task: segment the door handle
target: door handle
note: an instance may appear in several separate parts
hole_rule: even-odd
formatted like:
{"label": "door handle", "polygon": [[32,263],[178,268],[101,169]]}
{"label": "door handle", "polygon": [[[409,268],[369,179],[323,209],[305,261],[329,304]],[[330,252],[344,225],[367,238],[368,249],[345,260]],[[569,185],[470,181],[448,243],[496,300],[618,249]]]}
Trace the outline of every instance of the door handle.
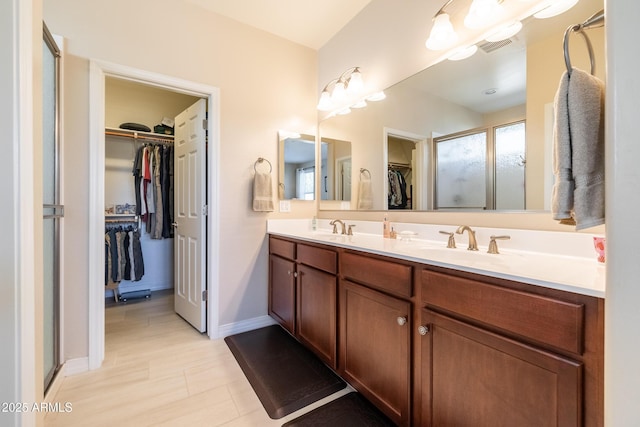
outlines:
{"label": "door handle", "polygon": [[171,226],[174,228],[178,228],[178,223],[176,222],[172,222]]}

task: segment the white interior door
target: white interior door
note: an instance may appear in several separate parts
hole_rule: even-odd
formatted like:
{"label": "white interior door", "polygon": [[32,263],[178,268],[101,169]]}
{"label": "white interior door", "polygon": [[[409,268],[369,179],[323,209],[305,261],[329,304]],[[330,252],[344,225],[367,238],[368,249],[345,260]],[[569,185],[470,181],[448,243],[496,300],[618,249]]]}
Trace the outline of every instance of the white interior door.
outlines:
{"label": "white interior door", "polygon": [[174,226],[175,264],[174,303],[176,312],[201,332],[206,331],[206,218],[207,212],[206,195],[206,100],[201,99],[180,114],[175,119],[174,188]]}

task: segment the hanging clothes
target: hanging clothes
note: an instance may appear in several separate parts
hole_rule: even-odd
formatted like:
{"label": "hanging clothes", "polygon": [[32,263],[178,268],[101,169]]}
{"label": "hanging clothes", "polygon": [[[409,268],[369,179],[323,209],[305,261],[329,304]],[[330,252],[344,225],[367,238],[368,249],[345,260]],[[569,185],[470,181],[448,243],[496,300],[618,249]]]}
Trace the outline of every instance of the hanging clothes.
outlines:
{"label": "hanging clothes", "polygon": [[173,166],[171,161],[173,156],[172,147],[166,146],[163,150],[162,165],[161,182],[163,205],[163,213],[162,236],[164,238],[168,238],[173,237],[173,229],[172,225],[173,221],[172,215],[173,211],[171,202],[173,195],[171,190],[172,184],[172,174]]}
{"label": "hanging clothes", "polygon": [[132,170],[137,202],[136,212],[145,224],[145,230],[153,240],[173,237],[173,180],[173,147],[162,145],[147,145],[140,146],[137,152],[134,161]]}
{"label": "hanging clothes", "polygon": [[144,264],[140,240],[140,235],[138,230],[127,230],[120,227],[105,230],[105,285],[121,282],[123,280],[137,281],[141,280],[144,274]]}
{"label": "hanging clothes", "polygon": [[406,189],[407,184],[403,175],[398,170],[389,169],[388,172],[389,187],[388,194],[388,209],[402,209],[406,208],[408,200]]}

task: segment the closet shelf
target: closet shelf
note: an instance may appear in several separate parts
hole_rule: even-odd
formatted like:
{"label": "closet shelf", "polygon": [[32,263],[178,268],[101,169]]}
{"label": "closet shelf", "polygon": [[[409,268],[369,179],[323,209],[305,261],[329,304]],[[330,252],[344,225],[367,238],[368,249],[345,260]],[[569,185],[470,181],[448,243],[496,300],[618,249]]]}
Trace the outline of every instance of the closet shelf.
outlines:
{"label": "closet shelf", "polygon": [[125,129],[117,128],[113,128],[105,127],[105,135],[118,137],[131,138],[138,140],[147,140],[164,142],[168,142],[172,143],[174,140],[174,136],[149,132],[137,131]]}

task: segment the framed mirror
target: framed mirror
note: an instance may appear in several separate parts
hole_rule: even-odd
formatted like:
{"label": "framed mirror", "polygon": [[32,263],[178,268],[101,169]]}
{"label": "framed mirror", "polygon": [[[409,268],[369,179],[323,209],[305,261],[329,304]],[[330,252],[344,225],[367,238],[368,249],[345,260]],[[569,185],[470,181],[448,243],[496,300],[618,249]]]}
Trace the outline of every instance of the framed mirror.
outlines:
{"label": "framed mirror", "polygon": [[278,196],[280,200],[315,200],[316,153],[315,136],[311,135],[287,131],[279,131],[278,135],[279,143],[279,163]]}
{"label": "framed mirror", "polygon": [[[582,22],[604,7],[602,0],[583,0],[565,13],[549,19],[526,18],[522,31],[505,41],[492,43],[482,42],[475,56],[459,61],[445,60],[406,79],[385,90],[387,97],[384,101],[369,104],[363,109],[352,109],[351,114],[333,116],[321,121],[319,127],[319,139],[338,139],[351,142],[352,198],[350,207],[355,210],[358,205],[358,170],[365,169],[371,172],[372,210],[402,209],[416,211],[442,210],[507,211],[544,211],[549,209],[552,185],[553,103],[561,75],[566,69],[562,49],[564,32],[568,26]],[[587,31],[595,52],[596,76],[605,81],[604,28],[595,28]],[[474,160],[464,154],[470,150],[454,142],[458,134],[482,132],[487,136]],[[581,37],[572,37],[571,60],[575,67],[589,69],[588,52]],[[455,170],[467,172],[475,162],[481,162],[475,175],[446,175],[445,158],[454,159]],[[391,194],[399,188],[390,179],[393,174],[402,174],[406,190]],[[455,187],[465,180],[476,185],[475,189]],[[320,199],[320,209],[332,209],[336,206]],[[514,139],[514,135],[524,133],[524,139]],[[461,200],[471,194],[477,197],[472,200]],[[457,144],[459,149],[445,152]],[[517,123],[517,129],[509,127]]]}
{"label": "framed mirror", "polygon": [[343,140],[328,138],[321,139],[320,155],[321,159],[320,178],[320,200],[328,201],[332,200],[339,201],[351,201],[351,188],[352,184],[351,143]]}

